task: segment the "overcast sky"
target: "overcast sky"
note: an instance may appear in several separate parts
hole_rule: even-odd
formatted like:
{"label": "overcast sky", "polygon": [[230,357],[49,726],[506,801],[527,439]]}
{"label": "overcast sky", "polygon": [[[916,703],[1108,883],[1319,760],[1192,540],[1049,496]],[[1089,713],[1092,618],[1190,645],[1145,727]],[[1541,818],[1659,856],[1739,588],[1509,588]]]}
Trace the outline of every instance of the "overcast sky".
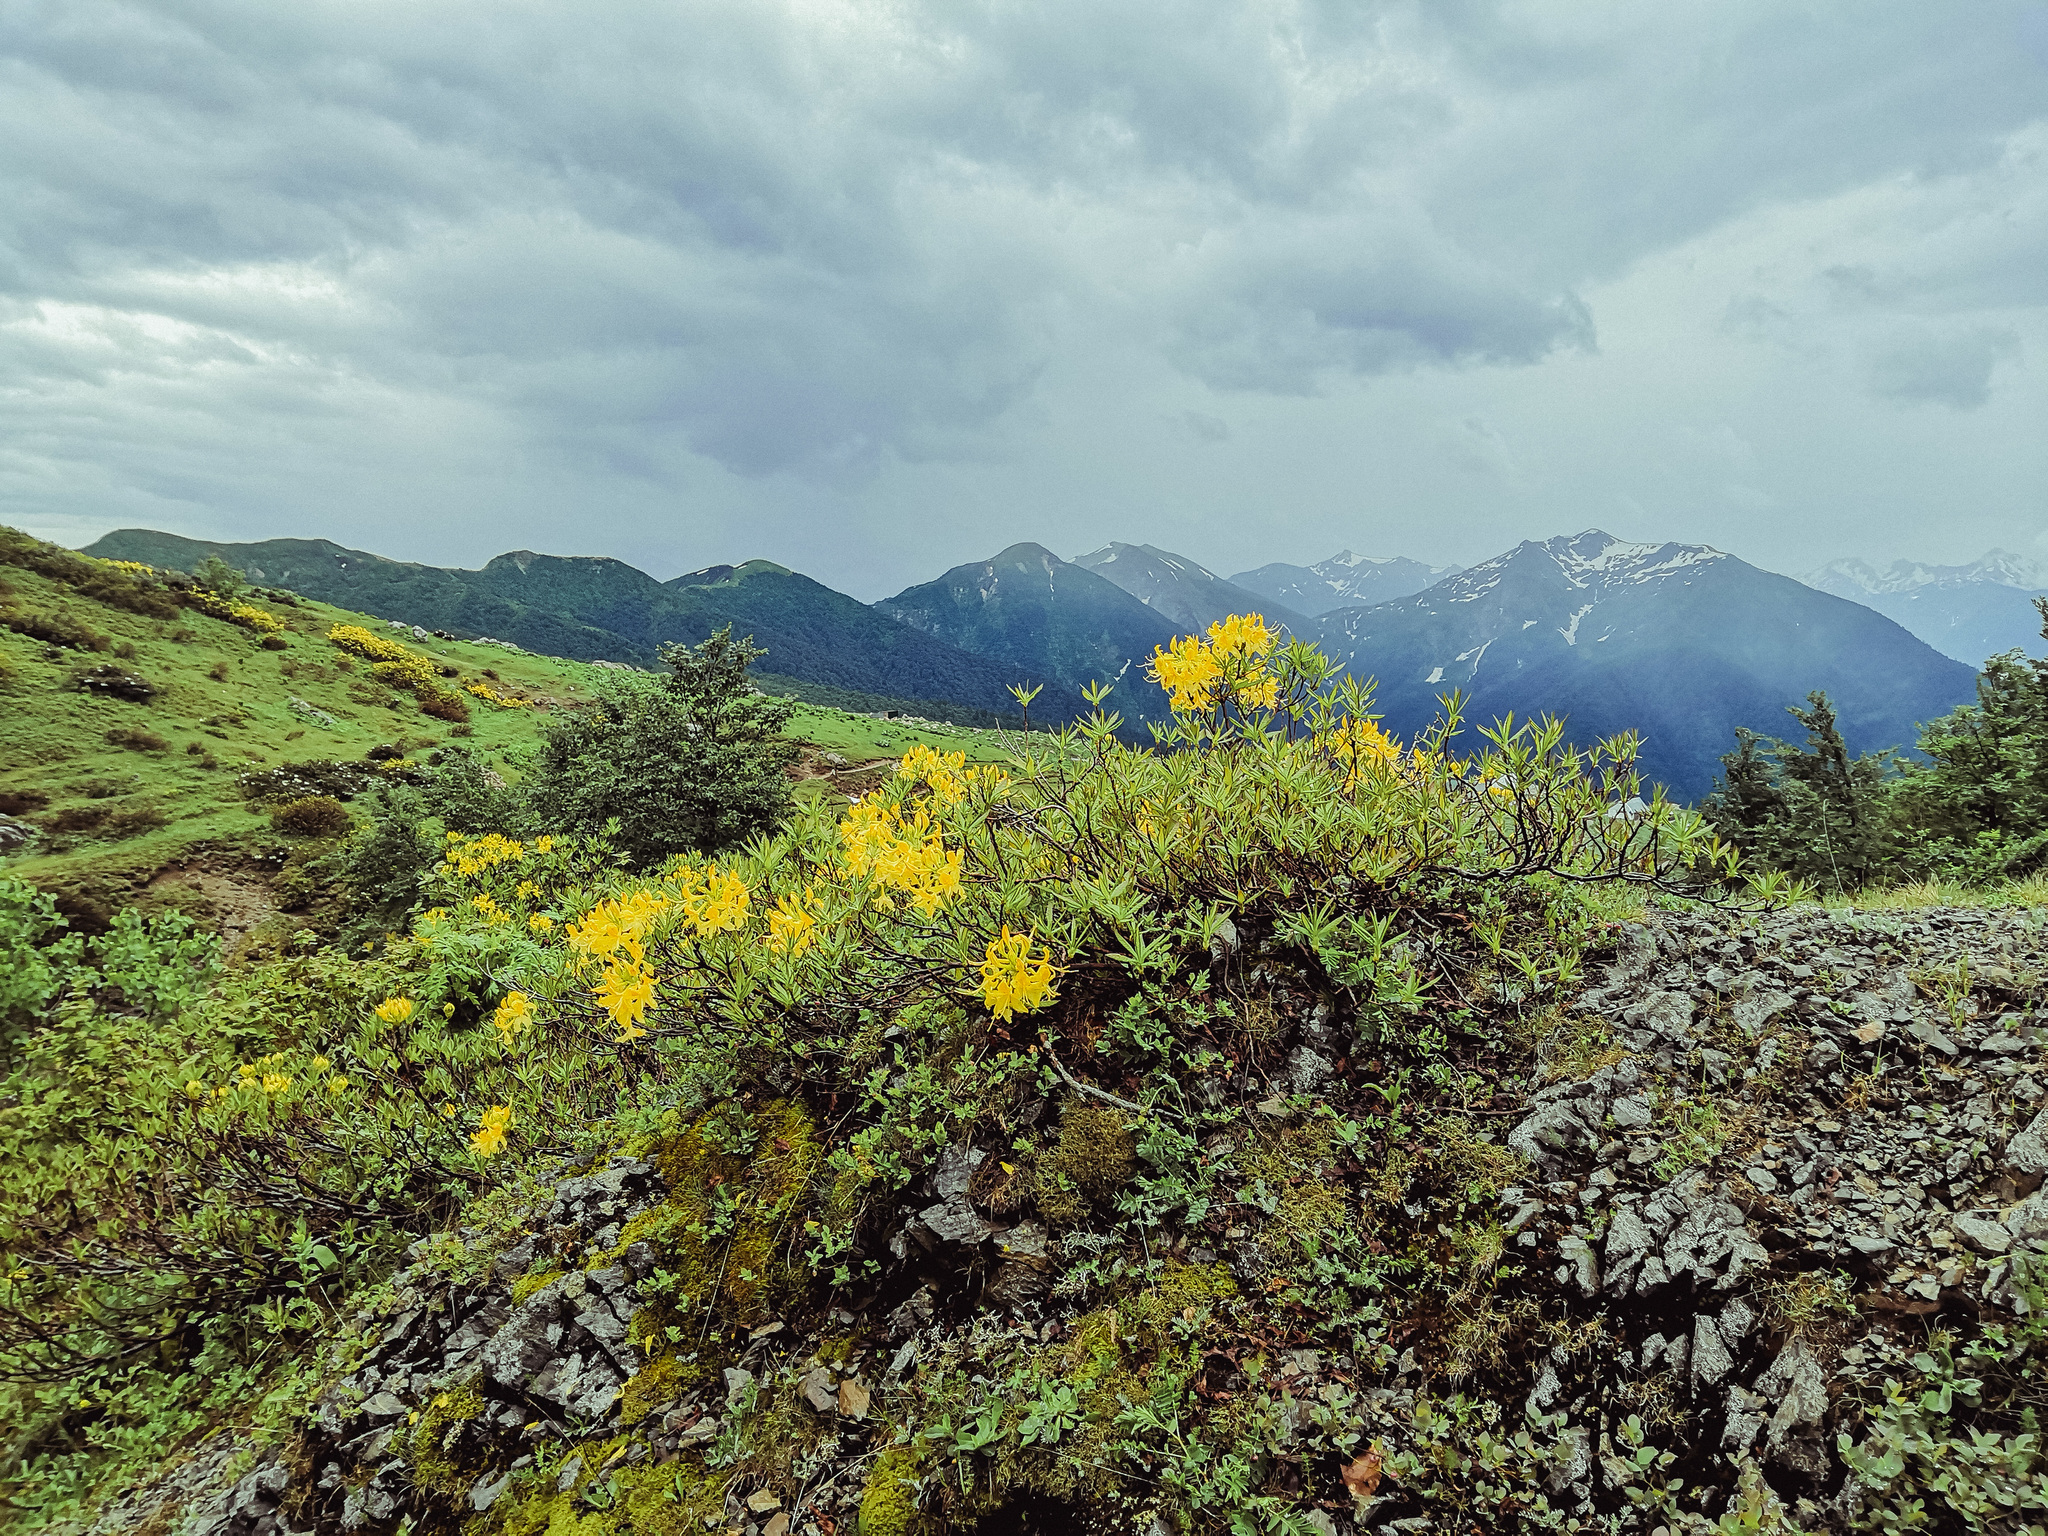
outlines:
{"label": "overcast sky", "polygon": [[1490,3],[771,0],[557,3],[0,0],[0,519],[75,545],[120,525],[231,539],[318,535],[403,558],[472,566],[507,548],[618,555],[661,575],[763,555],[870,599],[1026,538],[1068,557],[1116,537],[1175,549],[1222,571],[1353,550],[1471,564],[1525,538],[1598,526],[1628,538],[1701,540],[1794,573],[1835,555],[1963,561],[1997,544],[2048,556],[2048,6],[1987,0],[1692,0]]}

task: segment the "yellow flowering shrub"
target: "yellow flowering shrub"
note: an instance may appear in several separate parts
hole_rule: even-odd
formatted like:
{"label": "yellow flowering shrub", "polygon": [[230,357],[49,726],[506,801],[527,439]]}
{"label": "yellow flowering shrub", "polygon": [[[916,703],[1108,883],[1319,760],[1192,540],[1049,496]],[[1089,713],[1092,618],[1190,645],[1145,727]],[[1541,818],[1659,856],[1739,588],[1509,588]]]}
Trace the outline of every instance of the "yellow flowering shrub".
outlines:
{"label": "yellow flowering shrub", "polygon": [[465,685],[465,691],[478,699],[497,707],[514,709],[530,707],[530,701],[507,693],[480,679]]}
{"label": "yellow flowering shrub", "polygon": [[180,599],[186,606],[260,634],[276,634],[287,628],[286,622],[274,615],[249,603],[225,598],[203,587],[194,587],[180,592]]}
{"label": "yellow flowering shrub", "polygon": [[480,1119],[479,1127],[470,1140],[470,1144],[477,1156],[484,1158],[494,1157],[504,1151],[507,1135],[514,1118],[512,1108],[504,1105],[494,1105],[484,1111]]}
{"label": "yellow flowering shrub", "polygon": [[980,969],[980,996],[993,1018],[1008,1023],[1016,1014],[1039,1011],[1057,999],[1053,984],[1056,973],[1048,952],[1041,950],[1035,958],[1030,934],[1012,934],[1006,925],[997,937],[989,941]]}
{"label": "yellow flowering shrub", "polygon": [[413,658],[415,653],[398,642],[359,625],[335,624],[330,628],[327,639],[338,648],[373,662],[403,662]]}

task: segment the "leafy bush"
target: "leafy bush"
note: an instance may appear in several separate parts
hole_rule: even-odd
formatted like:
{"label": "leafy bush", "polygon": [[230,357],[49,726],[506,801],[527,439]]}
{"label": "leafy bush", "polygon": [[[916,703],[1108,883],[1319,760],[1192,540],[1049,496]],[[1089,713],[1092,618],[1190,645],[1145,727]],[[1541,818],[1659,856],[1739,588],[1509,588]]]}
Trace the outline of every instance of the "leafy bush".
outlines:
{"label": "leafy bush", "polygon": [[0,607],[0,625],[31,638],[53,646],[84,651],[108,651],[113,643],[110,638],[62,610],[48,611],[6,605]]}
{"label": "leafy bush", "polygon": [[670,646],[662,652],[671,672],[660,679],[625,673],[604,679],[591,708],[551,720],[527,785],[530,804],[555,827],[589,834],[616,822],[618,844],[630,859],[644,867],[680,851],[730,848],[773,827],[788,812],[793,796],[784,771],[799,749],[779,736],[794,707],[751,691],[747,667],[764,652],[732,637],[729,625],[697,647]]}
{"label": "leafy bush", "polygon": [[11,1046],[17,1035],[39,1017],[64,986],[82,951],[83,939],[67,932],[68,926],[50,897],[24,882],[0,878],[0,1045]]}
{"label": "leafy bush", "polygon": [[1851,1529],[1888,1535],[1917,1530],[1967,1531],[2004,1536],[2037,1536],[2048,1528],[2048,1445],[2043,1442],[2040,1414],[2048,1399],[2041,1388],[2048,1375],[2048,1266],[2021,1255],[2014,1258],[2017,1286],[2031,1307],[2012,1328],[1990,1322],[1959,1351],[1940,1337],[1911,1361],[1921,1380],[1912,1388],[1892,1380],[1870,1414],[1867,1433],[1860,1442],[1841,1434],[1838,1447],[1863,1493],[1861,1512]]}
{"label": "leafy bush", "polygon": [[377,782],[374,772],[359,763],[326,759],[308,760],[243,774],[238,781],[242,794],[250,800],[276,802],[312,796],[327,796],[340,800],[346,800]]}
{"label": "leafy bush", "polygon": [[131,750],[154,753],[168,751],[171,744],[167,739],[153,732],[139,728],[129,727],[109,730],[104,737],[109,744]]}
{"label": "leafy bush", "polygon": [[431,717],[454,723],[467,723],[471,717],[470,707],[460,696],[450,691],[429,684],[417,687],[421,712]]}
{"label": "leafy bush", "polygon": [[289,837],[322,838],[338,836],[348,831],[352,823],[349,813],[338,800],[328,796],[317,795],[298,798],[279,806],[271,812],[272,826]]}

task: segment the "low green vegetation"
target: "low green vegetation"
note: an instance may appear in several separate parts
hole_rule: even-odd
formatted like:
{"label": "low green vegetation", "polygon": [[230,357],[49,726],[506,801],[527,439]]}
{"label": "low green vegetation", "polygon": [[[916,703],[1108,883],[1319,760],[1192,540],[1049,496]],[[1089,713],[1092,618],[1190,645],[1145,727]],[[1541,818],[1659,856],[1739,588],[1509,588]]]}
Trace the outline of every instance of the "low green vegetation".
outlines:
{"label": "low green vegetation", "polygon": [[[1567,1017],[1592,955],[1649,906],[1784,897],[1781,873],[1744,879],[1708,819],[1639,791],[1629,737],[1574,753],[1553,721],[1394,742],[1321,654],[1236,618],[1160,657],[1173,750],[1135,749],[1102,712],[1061,736],[1027,738],[839,714],[751,695],[748,648],[728,634],[665,654],[667,674],[617,674],[399,632],[202,569],[189,586],[13,544],[5,685],[30,705],[4,781],[42,833],[0,882],[0,1528],[77,1534],[121,1490],[210,1447],[234,1447],[209,1487],[265,1458],[310,1477],[325,1414],[372,1409],[336,1384],[381,1356],[386,1302],[419,1318],[495,1284],[510,1307],[632,1279],[617,1405],[584,1415],[506,1402],[479,1376],[409,1383],[370,1439],[396,1462],[402,1499],[356,1528],[507,1536],[732,1530],[848,1477],[837,1530],[912,1534],[1026,1526],[1301,1536],[1388,1503],[1437,1530],[1791,1531],[1752,1462],[1716,1484],[1678,1453],[1684,1417],[1649,1390],[1601,1439],[1607,1523],[1570,1525],[1561,1503],[1588,1444],[1531,1398],[1531,1363],[1583,1353],[1600,1325],[1517,1239],[1515,1207],[1539,1174],[1505,1138],[1540,1078],[1570,1087],[1629,1058],[1598,1019]],[[1859,1529],[1942,1529],[1946,1511],[2026,1507],[2038,1470],[2038,1327],[1933,1342],[1914,1379],[1863,1413],[1847,1465],[1890,1500]],[[255,864],[290,912],[235,955],[171,901],[83,909],[118,856],[144,889],[172,848]],[[1671,1178],[1716,1159],[1745,1130],[1708,1086],[1647,1097]],[[613,1222],[550,1224],[550,1192],[628,1158],[655,1193]],[[303,1487],[298,1514],[336,1526],[360,1486]],[[1845,1306],[1833,1275],[1788,1290],[1783,1317]],[[130,757],[156,776],[103,796],[72,787]],[[807,1371],[764,1365],[767,1339],[802,1339]],[[148,803],[166,824],[116,837],[106,821]]]}

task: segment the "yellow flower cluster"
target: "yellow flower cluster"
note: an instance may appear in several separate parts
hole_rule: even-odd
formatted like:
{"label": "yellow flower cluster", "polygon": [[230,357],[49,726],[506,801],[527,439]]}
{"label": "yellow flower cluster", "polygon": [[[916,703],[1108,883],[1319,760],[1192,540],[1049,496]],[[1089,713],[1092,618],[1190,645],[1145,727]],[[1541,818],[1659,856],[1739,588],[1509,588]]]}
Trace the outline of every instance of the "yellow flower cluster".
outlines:
{"label": "yellow flower cluster", "polygon": [[485,1110],[481,1116],[479,1128],[470,1139],[471,1147],[478,1157],[489,1158],[504,1151],[507,1134],[513,1121],[513,1113],[509,1106],[497,1105]]}
{"label": "yellow flower cluster", "polygon": [[98,562],[112,569],[136,576],[152,576],[156,574],[154,568],[142,562],[119,560],[103,559]]}
{"label": "yellow flower cluster", "polygon": [[510,922],[510,914],[500,907],[489,893],[485,892],[472,899],[471,905],[483,918],[486,924],[490,926],[501,925]]}
{"label": "yellow flower cluster", "polygon": [[452,831],[447,836],[448,845],[444,852],[444,871],[449,868],[465,877],[473,877],[503,864],[522,861],[528,852],[523,844],[494,832],[468,838]]}
{"label": "yellow flower cluster", "polygon": [[554,919],[543,913],[535,912],[528,917],[528,926],[530,931],[537,935],[543,935],[549,932],[554,926]]}
{"label": "yellow flower cluster", "polygon": [[1007,778],[1001,769],[988,765],[966,766],[964,752],[942,753],[923,743],[913,743],[899,762],[898,776],[905,779],[922,780],[930,790],[933,800],[942,808],[958,803],[977,782],[998,783]]}
{"label": "yellow flower cluster", "polygon": [[409,654],[402,658],[377,662],[371,667],[371,677],[395,689],[414,692],[435,688],[439,674],[436,665],[424,657]]}
{"label": "yellow flower cluster", "polygon": [[1366,775],[1385,772],[1398,764],[1402,750],[1398,742],[1371,717],[1350,717],[1319,738],[1330,757],[1345,776],[1347,789],[1355,787]]}
{"label": "yellow flower cluster", "polygon": [[[283,1069],[289,1058],[289,1052],[275,1052],[252,1063],[239,1064],[235,1078],[211,1090],[213,1099],[224,1099],[239,1091],[258,1093],[266,1097],[275,1097],[290,1092],[298,1079]],[[194,1078],[184,1082],[184,1090],[189,1099],[200,1100],[209,1096],[205,1080]],[[314,1070],[325,1071],[330,1064],[325,1057],[315,1057],[312,1062]]]}
{"label": "yellow flower cluster", "polygon": [[1030,934],[1012,934],[1006,924],[998,937],[990,941],[980,967],[982,999],[994,1018],[1008,1023],[1017,1013],[1033,1012],[1048,1006],[1057,996],[1053,983],[1057,972],[1046,949],[1034,959]]}
{"label": "yellow flower cluster", "polygon": [[721,872],[715,865],[702,872],[686,868],[676,877],[685,914],[701,936],[714,932],[738,930],[745,925],[749,914],[750,890],[739,876],[729,871]]}
{"label": "yellow flower cluster", "polygon": [[411,998],[393,997],[378,1005],[373,1011],[376,1017],[386,1023],[396,1025],[405,1023],[412,1019],[417,1011],[417,1005]]}
{"label": "yellow flower cluster", "polygon": [[569,945],[583,960],[605,961],[623,949],[636,964],[643,955],[642,940],[648,928],[672,908],[670,899],[643,887],[625,898],[608,900],[593,908],[581,923],[570,926],[565,932]]}
{"label": "yellow flower cluster", "polygon": [[533,1011],[531,998],[525,992],[513,991],[508,993],[493,1013],[492,1023],[508,1046],[533,1023]]}
{"label": "yellow flower cluster", "polygon": [[194,587],[183,593],[183,601],[189,606],[215,617],[262,634],[274,634],[282,631],[287,627],[284,621],[262,609],[246,603],[232,601],[206,589]]}
{"label": "yellow flower cluster", "polygon": [[807,889],[802,899],[788,893],[779,898],[775,909],[768,914],[769,934],[768,945],[793,958],[803,953],[814,939],[816,917],[805,905],[813,893]]}
{"label": "yellow flower cluster", "polygon": [[339,648],[374,662],[393,662],[409,660],[415,654],[403,645],[361,626],[342,624],[336,624],[329,629],[328,640]]}
{"label": "yellow flower cluster", "polygon": [[1228,691],[1242,708],[1271,709],[1277,704],[1278,684],[1262,664],[1277,646],[1278,636],[1259,615],[1232,615],[1209,626],[1206,637],[1190,635],[1174,638],[1167,648],[1155,650],[1147,675],[1170,692],[1170,707],[1177,713],[1201,712],[1215,707]]}
{"label": "yellow flower cluster", "polygon": [[898,807],[871,799],[852,805],[839,826],[845,870],[852,879],[873,878],[884,888],[875,897],[875,906],[891,911],[895,904],[890,890],[903,892],[921,915],[929,918],[960,889],[963,853],[944,848],[942,831],[923,805],[906,817]]}
{"label": "yellow flower cluster", "polygon": [[615,1043],[624,1044],[645,1036],[647,1032],[639,1023],[654,1005],[657,987],[655,977],[636,961],[613,961],[605,970],[595,991],[598,1001],[620,1031]]}
{"label": "yellow flower cluster", "polygon": [[523,708],[529,706],[530,701],[503,692],[480,680],[466,684],[465,691],[483,701],[502,708]]}

